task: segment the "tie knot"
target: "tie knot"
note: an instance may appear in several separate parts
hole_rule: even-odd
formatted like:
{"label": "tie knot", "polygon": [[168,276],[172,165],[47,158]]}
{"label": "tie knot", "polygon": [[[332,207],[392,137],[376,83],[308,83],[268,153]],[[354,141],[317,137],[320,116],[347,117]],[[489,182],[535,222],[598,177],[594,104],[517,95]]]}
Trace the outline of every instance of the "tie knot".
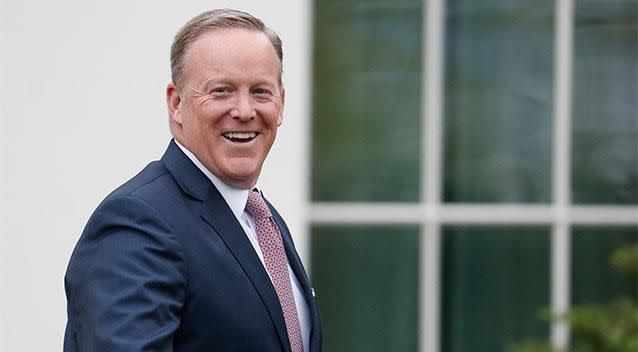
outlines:
{"label": "tie knot", "polygon": [[271,213],[266,203],[261,195],[258,191],[250,191],[248,197],[247,203],[245,209],[255,220],[271,217]]}

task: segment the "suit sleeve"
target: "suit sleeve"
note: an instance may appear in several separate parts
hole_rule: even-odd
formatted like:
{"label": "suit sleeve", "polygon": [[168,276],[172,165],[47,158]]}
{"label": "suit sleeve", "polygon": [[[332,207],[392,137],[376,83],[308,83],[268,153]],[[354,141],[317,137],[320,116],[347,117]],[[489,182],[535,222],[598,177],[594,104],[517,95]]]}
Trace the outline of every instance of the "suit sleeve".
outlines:
{"label": "suit sleeve", "polygon": [[151,351],[168,352],[173,351],[173,336],[180,323],[180,311],[184,305],[186,280],[183,253],[168,224],[158,212],[142,200],[129,196],[108,199],[99,207],[89,221],[73,253],[65,278],[65,286],[68,303],[68,315],[67,338],[71,339],[76,351],[85,352],[134,352]]}

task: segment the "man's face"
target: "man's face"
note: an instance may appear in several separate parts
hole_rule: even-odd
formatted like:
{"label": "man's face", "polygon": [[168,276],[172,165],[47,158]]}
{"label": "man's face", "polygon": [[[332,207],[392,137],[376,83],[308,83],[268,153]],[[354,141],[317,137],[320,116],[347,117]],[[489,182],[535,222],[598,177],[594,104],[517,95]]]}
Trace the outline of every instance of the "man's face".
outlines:
{"label": "man's face", "polygon": [[177,88],[171,82],[167,89],[167,99],[171,120],[172,131],[177,140],[190,150],[210,171],[226,183],[238,188],[247,189],[254,187],[260,173],[262,165],[276,137],[277,128],[281,124],[284,100],[284,92],[279,83],[281,65],[274,48],[266,35],[260,32],[243,29],[219,29],[204,33],[190,47],[184,57],[183,87]]}

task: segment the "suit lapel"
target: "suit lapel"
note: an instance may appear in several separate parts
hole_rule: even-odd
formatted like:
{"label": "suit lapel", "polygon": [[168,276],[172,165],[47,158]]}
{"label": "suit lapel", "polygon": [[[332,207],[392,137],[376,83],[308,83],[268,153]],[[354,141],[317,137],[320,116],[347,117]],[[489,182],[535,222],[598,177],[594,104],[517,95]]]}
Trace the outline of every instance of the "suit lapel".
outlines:
{"label": "suit lapel", "polygon": [[275,290],[265,269],[241,226],[219,192],[211,185],[211,190],[208,197],[204,202],[201,216],[217,233],[225,243],[252,283],[270,314],[272,321],[275,326],[282,344],[287,351],[290,351],[290,346],[282,310]]}
{"label": "suit lapel", "polygon": [[269,313],[285,351],[290,352],[290,346],[282,310],[275,290],[265,269],[241,226],[237,221],[231,210],[219,192],[212,183],[187,157],[172,139],[163,157],[162,161],[184,192],[193,197],[203,202],[202,212],[201,216],[205,222],[211,226],[225,243],[229,250],[247,275],[261,298]]}
{"label": "suit lapel", "polygon": [[284,226],[283,221],[279,216],[274,216],[275,221],[281,232],[286,254],[289,264],[297,278],[302,285],[305,298],[310,303],[312,296],[312,289],[305,271],[292,242],[290,233],[288,231],[286,226]]}
{"label": "suit lapel", "polygon": [[320,351],[319,343],[320,339],[319,333],[320,331],[320,322],[318,309],[312,287],[310,286],[310,282],[302,263],[294,246],[290,233],[282,218],[270,203],[268,202],[269,207],[274,217],[276,223],[280,230],[289,264],[297,278],[301,283],[305,298],[310,312],[312,324],[309,344],[311,352]]}

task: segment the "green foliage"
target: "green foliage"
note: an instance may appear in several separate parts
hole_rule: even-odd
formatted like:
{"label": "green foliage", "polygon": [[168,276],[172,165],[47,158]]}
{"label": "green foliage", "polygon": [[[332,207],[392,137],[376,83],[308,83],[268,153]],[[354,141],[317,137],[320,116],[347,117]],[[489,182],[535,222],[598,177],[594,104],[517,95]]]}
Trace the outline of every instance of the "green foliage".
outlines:
{"label": "green foliage", "polygon": [[632,299],[623,298],[606,305],[589,305],[576,307],[564,317],[570,325],[572,330],[574,344],[574,351],[609,352],[638,352],[638,308]]}
{"label": "green foliage", "polygon": [[615,269],[619,272],[623,273],[635,280],[638,279],[638,245],[619,248],[613,255],[611,260],[612,266]]}
{"label": "green foliage", "polygon": [[[572,339],[572,344],[567,350],[553,352],[638,352],[638,308],[636,297],[633,293],[630,297],[620,297],[606,304],[592,304],[575,306],[571,311],[561,316],[552,318],[556,320],[562,320],[570,326]],[[632,284],[638,291],[638,245],[621,248],[615,251],[611,259],[611,265],[617,271],[626,275],[632,279]],[[530,340],[510,346],[509,352],[546,352],[553,351],[549,342],[543,341]]]}

